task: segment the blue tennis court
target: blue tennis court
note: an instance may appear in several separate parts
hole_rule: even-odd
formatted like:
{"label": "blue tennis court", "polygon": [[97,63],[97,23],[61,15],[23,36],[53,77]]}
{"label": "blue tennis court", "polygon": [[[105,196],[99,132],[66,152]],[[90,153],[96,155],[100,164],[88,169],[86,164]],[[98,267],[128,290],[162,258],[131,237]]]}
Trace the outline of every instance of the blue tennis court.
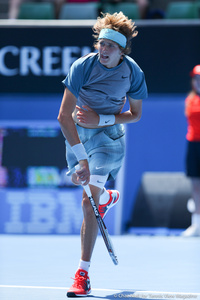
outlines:
{"label": "blue tennis court", "polygon": [[[132,235],[112,236],[112,240],[119,260],[119,265],[115,266],[112,262],[108,254],[101,236],[99,234],[96,244],[89,273],[92,287],[92,291],[89,297],[96,299],[115,299],[120,298],[130,299],[134,298],[143,299],[200,299],[200,262],[199,258],[200,242],[200,238],[190,238],[186,239],[179,236],[140,236]],[[80,256],[80,239],[78,235],[68,235],[64,236],[48,235],[0,235],[0,299],[5,300],[11,299],[20,300],[57,300],[66,299],[66,292],[73,282],[72,278],[76,270]]]}

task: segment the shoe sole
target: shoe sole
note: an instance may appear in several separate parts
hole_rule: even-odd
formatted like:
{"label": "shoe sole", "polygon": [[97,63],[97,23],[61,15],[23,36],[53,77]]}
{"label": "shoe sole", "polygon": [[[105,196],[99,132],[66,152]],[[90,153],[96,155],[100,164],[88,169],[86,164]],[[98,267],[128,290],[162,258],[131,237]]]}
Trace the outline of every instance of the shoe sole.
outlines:
{"label": "shoe sole", "polygon": [[66,296],[69,297],[85,297],[91,293],[91,289],[87,294],[76,294],[72,292],[67,292]]}

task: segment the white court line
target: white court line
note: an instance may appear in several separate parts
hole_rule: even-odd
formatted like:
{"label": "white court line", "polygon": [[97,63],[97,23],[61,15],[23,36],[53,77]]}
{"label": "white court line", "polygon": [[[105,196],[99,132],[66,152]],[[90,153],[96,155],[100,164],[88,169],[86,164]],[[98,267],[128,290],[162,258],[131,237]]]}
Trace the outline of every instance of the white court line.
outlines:
{"label": "white court line", "polygon": [[[183,299],[185,300],[189,299],[196,300],[200,300],[200,293],[191,293],[171,292],[165,292],[159,291],[161,292],[155,291],[127,291],[108,289],[100,289],[94,288],[93,291],[116,292],[115,293],[114,298],[119,298],[123,299],[124,298],[129,299],[133,298],[150,299],[161,299],[170,300],[175,299],[179,300]],[[8,285],[0,285],[0,288],[13,288],[34,289],[47,289],[62,290],[66,290],[70,288],[66,287],[56,287],[36,286],[28,286]]]}
{"label": "white court line", "polygon": [[[54,287],[38,286],[27,286],[11,285],[0,285],[0,288],[17,288],[32,289],[49,289],[62,290],[66,290],[70,288],[68,287]],[[97,289],[93,288],[92,290],[101,291],[117,292],[119,292],[117,293],[121,292],[120,290],[104,289]]]}

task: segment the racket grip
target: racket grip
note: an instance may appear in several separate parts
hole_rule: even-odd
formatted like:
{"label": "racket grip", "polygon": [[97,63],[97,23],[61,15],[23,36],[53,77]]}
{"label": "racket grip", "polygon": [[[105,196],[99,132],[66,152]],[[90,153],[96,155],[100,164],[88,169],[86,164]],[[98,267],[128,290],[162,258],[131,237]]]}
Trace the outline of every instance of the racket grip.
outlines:
{"label": "racket grip", "polygon": [[87,184],[88,185],[83,185],[83,187],[88,197],[91,197],[92,196],[89,185]]}
{"label": "racket grip", "polygon": [[75,170],[79,170],[80,169],[80,165],[78,163],[75,167]]}

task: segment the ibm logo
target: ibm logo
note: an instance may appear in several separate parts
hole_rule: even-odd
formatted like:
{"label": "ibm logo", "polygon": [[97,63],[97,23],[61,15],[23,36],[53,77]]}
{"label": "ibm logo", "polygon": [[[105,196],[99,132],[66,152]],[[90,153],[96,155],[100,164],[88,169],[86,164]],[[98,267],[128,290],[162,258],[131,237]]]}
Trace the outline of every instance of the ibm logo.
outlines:
{"label": "ibm logo", "polygon": [[81,204],[82,189],[74,190],[42,189],[22,189],[14,190],[2,190],[0,194],[0,233],[39,234],[49,234],[53,233],[58,234],[76,234],[80,232],[80,230],[83,218]]}

